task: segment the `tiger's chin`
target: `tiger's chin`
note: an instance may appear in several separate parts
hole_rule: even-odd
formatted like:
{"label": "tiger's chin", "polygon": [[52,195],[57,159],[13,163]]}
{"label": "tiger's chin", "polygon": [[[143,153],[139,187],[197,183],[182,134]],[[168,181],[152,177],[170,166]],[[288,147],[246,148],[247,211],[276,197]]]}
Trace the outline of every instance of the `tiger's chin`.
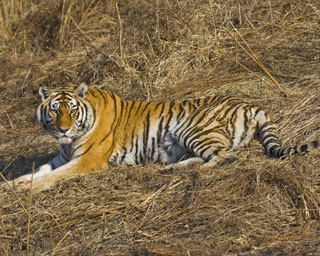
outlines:
{"label": "tiger's chin", "polygon": [[58,138],[57,139],[60,145],[61,144],[71,144],[73,140],[72,138],[65,136]]}

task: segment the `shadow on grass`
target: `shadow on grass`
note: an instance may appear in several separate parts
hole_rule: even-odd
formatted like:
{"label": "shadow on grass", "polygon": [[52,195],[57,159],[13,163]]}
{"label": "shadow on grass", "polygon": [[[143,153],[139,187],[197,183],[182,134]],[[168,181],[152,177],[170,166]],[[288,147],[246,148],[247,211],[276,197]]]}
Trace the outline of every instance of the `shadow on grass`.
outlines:
{"label": "shadow on grass", "polygon": [[18,156],[16,160],[13,161],[13,163],[7,162],[0,158],[0,171],[7,180],[11,180],[16,178],[27,173],[31,172],[33,167],[33,163],[34,163],[34,167],[35,169],[41,165],[45,164],[47,162],[53,158],[59,153],[57,152],[54,153],[37,156],[31,157],[29,158],[22,155]]}

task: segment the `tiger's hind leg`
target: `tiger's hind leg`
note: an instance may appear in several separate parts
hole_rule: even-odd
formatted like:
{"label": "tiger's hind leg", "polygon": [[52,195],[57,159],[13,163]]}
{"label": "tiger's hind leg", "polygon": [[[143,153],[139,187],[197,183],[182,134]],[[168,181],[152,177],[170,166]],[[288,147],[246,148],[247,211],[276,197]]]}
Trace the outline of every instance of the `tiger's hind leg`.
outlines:
{"label": "tiger's hind leg", "polygon": [[202,168],[210,168],[214,167],[219,164],[221,164],[229,160],[233,160],[236,159],[236,153],[230,150],[221,150],[220,152],[219,150],[217,154],[210,157],[209,156],[209,160],[200,167]]}
{"label": "tiger's hind leg", "polygon": [[[165,138],[163,148],[166,153],[168,161],[167,160],[168,165],[161,169],[164,170],[168,170],[173,168],[178,169],[188,167],[195,165],[201,165],[201,169],[213,167],[230,159],[234,159],[236,155],[231,147],[230,140],[226,137],[216,133],[213,137],[216,139],[209,141],[203,140],[206,143],[202,143],[202,140],[197,141],[188,145],[188,143],[184,143],[182,146],[178,141],[172,134],[168,133]],[[217,142],[216,138],[220,139]]]}
{"label": "tiger's hind leg", "polygon": [[189,158],[176,163],[170,164],[167,165],[160,169],[163,170],[178,169],[188,167],[199,164],[203,164],[204,162],[204,160],[200,157],[191,157],[193,158]]}
{"label": "tiger's hind leg", "polygon": [[202,169],[206,169],[214,167],[219,164],[221,164],[229,160],[234,160],[236,157],[236,153],[230,150],[220,150],[216,155],[212,155],[206,162],[202,157],[199,157],[195,156],[182,161],[164,166],[161,170],[179,169],[189,167],[191,167],[195,165],[200,165],[201,170]]}

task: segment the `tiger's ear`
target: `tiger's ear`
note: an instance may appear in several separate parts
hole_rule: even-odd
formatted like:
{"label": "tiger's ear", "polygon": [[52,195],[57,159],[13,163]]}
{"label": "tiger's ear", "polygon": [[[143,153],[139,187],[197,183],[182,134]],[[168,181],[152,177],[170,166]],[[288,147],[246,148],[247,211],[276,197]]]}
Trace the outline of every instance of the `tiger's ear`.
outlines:
{"label": "tiger's ear", "polygon": [[51,93],[49,89],[45,86],[40,86],[39,89],[39,93],[42,99],[43,100],[47,99],[50,95]]}
{"label": "tiger's ear", "polygon": [[77,86],[74,92],[74,93],[80,97],[85,98],[86,93],[88,89],[88,86],[84,83],[82,83],[78,86]]}

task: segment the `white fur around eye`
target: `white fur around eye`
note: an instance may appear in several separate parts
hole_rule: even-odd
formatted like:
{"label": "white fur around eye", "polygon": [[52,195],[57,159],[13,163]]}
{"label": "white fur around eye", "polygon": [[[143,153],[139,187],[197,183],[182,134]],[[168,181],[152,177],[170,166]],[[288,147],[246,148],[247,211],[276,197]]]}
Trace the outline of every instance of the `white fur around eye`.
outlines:
{"label": "white fur around eye", "polygon": [[77,104],[75,103],[77,102],[71,101],[69,102],[70,112],[72,114],[74,114],[78,108]]}
{"label": "white fur around eye", "polygon": [[52,110],[57,110],[59,106],[59,103],[57,102],[52,102],[51,107]]}
{"label": "white fur around eye", "polygon": [[72,101],[68,101],[70,102],[68,103],[71,109],[73,108],[77,108],[77,102],[74,100],[70,100]]}

